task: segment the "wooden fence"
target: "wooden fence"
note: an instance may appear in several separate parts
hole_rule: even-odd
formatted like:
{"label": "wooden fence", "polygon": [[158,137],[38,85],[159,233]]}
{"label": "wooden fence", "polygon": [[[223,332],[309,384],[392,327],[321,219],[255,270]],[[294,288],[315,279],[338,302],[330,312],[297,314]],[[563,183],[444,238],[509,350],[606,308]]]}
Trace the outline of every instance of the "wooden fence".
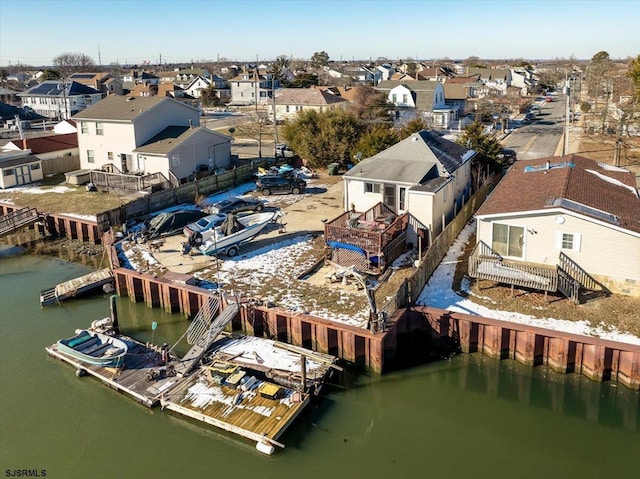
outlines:
{"label": "wooden fence", "polygon": [[195,203],[200,196],[208,195],[235,187],[250,180],[253,174],[264,162],[247,164],[225,172],[213,175],[167,190],[152,193],[132,202],[125,204],[120,207],[96,215],[98,227],[103,231],[108,231],[110,227],[124,224],[129,219],[142,217],[159,210],[186,203]]}
{"label": "wooden fence", "polygon": [[78,155],[71,156],[66,156],[42,160],[42,172],[45,177],[51,175],[78,170],[80,169],[80,160]]}
{"label": "wooden fence", "polygon": [[389,316],[398,309],[416,301],[432,274],[439,265],[451,246],[466,224],[483,202],[497,182],[497,178],[495,176],[476,192],[453,219],[435,239],[421,259],[420,264],[414,273],[401,284],[396,294],[378,310]]}

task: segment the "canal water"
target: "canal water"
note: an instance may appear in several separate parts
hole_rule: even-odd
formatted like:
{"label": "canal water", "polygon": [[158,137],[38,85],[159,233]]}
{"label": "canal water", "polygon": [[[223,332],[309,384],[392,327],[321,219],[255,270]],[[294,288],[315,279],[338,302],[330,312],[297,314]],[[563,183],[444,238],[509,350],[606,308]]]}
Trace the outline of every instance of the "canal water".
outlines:
{"label": "canal water", "polygon": [[[159,409],[150,410],[87,377],[77,378],[72,367],[48,357],[43,348],[109,314],[109,296],[73,300],[43,310],[39,305],[39,291],[89,271],[83,266],[44,257],[23,255],[0,257],[0,473],[9,478],[24,470],[55,478],[202,478],[207,477],[306,478],[441,478],[464,477],[495,478],[636,478],[640,476],[640,394],[612,383],[596,383],[575,375],[558,375],[542,368],[529,369],[513,362],[492,360],[479,355],[464,355],[376,377],[361,376],[326,388],[321,396],[280,440],[288,447],[269,457],[257,452],[253,444]],[[172,344],[181,336],[188,324],[181,315],[172,315],[121,299],[118,304],[122,330],[141,340]],[[150,327],[152,321],[159,323],[155,332]]]}

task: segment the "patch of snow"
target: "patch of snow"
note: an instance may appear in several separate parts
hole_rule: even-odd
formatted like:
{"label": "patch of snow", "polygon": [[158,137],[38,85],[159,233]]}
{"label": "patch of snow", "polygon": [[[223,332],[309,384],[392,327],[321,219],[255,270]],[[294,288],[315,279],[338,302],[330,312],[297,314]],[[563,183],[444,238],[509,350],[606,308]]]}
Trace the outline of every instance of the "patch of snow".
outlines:
{"label": "patch of snow", "polygon": [[35,187],[12,187],[10,192],[17,192],[31,194],[38,194],[57,193],[62,194],[71,191],[75,189],[64,186],[46,187]]}
{"label": "patch of snow", "polygon": [[[475,222],[471,222],[462,231],[451,247],[440,265],[434,273],[418,298],[416,302],[421,305],[426,305],[442,309],[538,327],[580,335],[589,336],[626,343],[640,345],[640,338],[631,334],[623,333],[613,328],[606,327],[602,324],[593,328],[588,321],[570,321],[552,318],[540,318],[518,313],[490,309],[482,305],[474,303],[471,297],[463,298],[452,289],[452,285],[457,259],[462,255],[464,248],[475,229]],[[462,283],[462,289],[469,293],[469,281]]]}
{"label": "patch of snow", "polygon": [[93,221],[97,221],[97,217],[94,215],[86,215],[71,213],[63,213],[61,214],[65,216],[72,217]]}

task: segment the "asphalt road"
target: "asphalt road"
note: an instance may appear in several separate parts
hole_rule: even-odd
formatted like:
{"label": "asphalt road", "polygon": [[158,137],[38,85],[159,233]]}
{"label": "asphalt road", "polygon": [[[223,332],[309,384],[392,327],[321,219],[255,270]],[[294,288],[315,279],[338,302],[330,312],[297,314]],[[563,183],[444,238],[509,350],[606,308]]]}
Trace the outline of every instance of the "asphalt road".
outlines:
{"label": "asphalt road", "polygon": [[562,147],[564,122],[563,117],[565,110],[565,104],[564,97],[560,96],[558,100],[544,104],[538,116],[535,120],[524,126],[516,129],[505,138],[502,142],[505,148],[514,149],[517,153],[518,160],[524,160],[554,156]]}

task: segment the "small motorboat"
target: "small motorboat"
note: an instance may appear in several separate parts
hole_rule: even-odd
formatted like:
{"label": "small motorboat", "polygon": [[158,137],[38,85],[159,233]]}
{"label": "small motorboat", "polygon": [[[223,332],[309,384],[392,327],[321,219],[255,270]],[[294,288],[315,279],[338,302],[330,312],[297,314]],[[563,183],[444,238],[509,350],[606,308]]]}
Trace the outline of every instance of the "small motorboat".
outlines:
{"label": "small motorboat", "polygon": [[221,253],[231,256],[235,256],[240,245],[250,241],[262,231],[276,216],[274,212],[264,212],[245,216],[238,217],[234,214],[228,215],[224,223],[220,226],[201,233],[201,244],[199,247],[201,254],[210,255]]}
{"label": "small motorboat", "polygon": [[57,346],[59,351],[81,361],[94,365],[105,366],[119,366],[123,364],[125,355],[127,354],[128,348],[127,344],[123,341],[114,337],[94,331],[88,330],[82,330],[72,337],[67,339],[62,339],[58,341]]}

